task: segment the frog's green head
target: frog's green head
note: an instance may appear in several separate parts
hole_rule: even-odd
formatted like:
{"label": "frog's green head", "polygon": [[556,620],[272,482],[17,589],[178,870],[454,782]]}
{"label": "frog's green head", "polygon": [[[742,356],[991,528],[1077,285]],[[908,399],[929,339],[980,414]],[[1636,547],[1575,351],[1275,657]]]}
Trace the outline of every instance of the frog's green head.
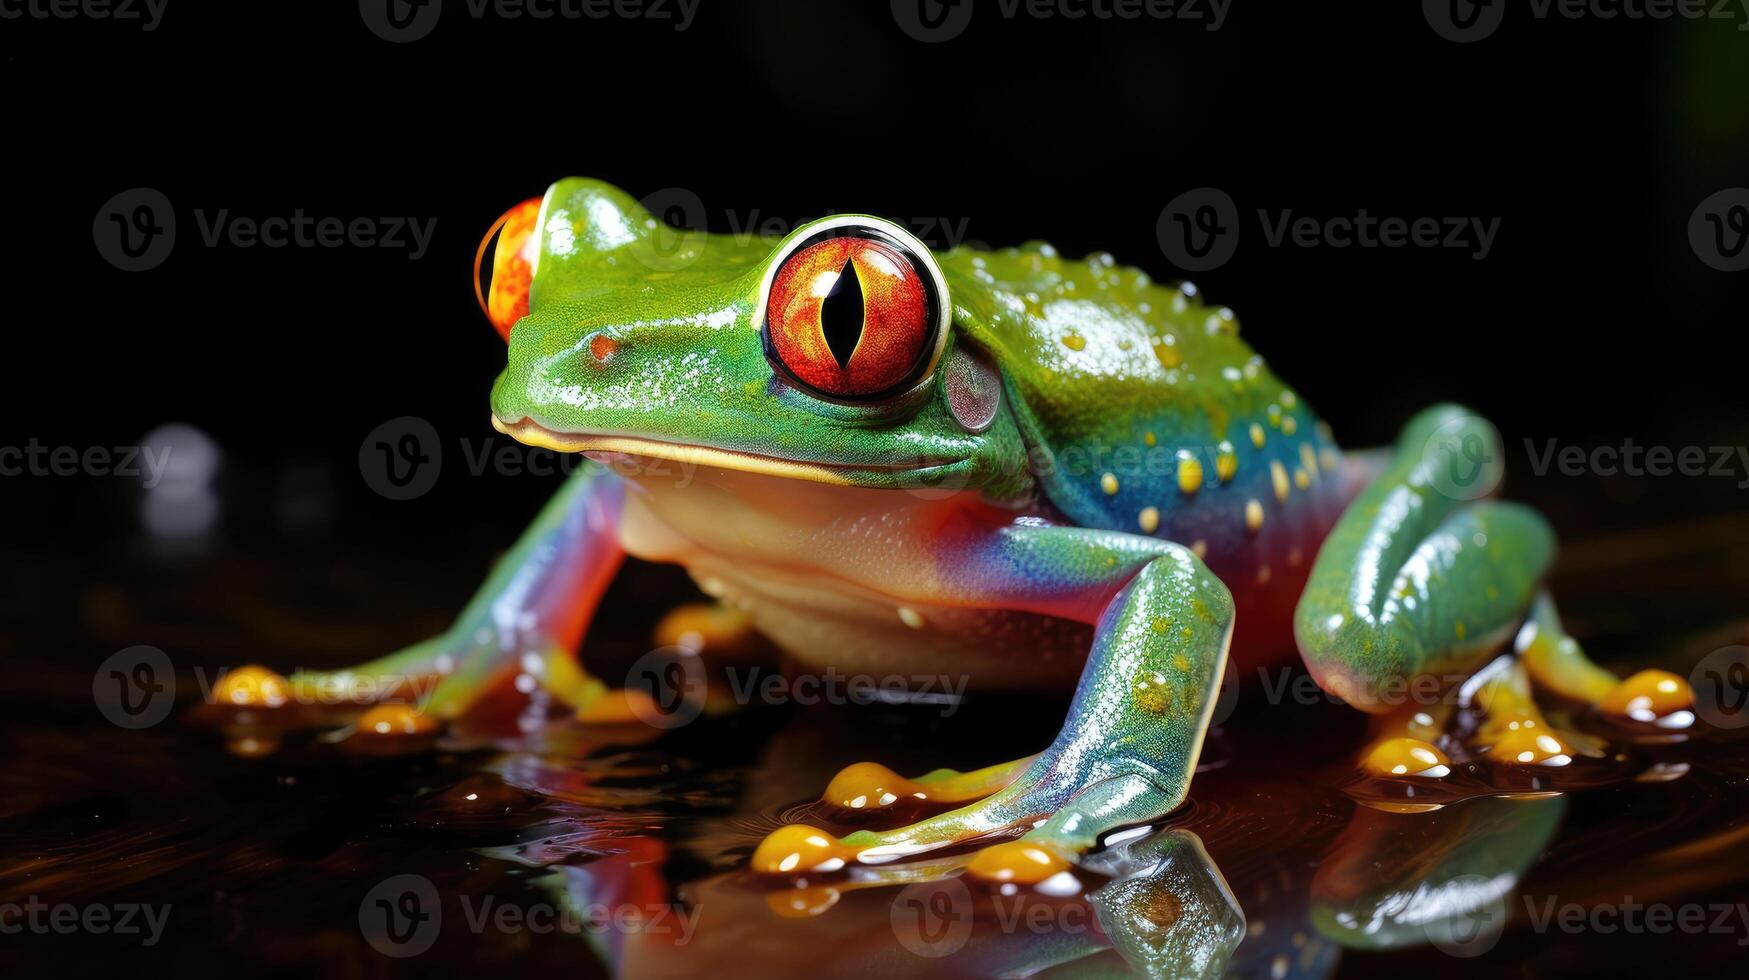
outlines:
{"label": "frog's green head", "polygon": [[954,329],[955,310],[941,266],[927,247],[895,223],[867,216],[838,215],[803,225],[782,239],[673,230],[622,191],[595,180],[568,179],[553,185],[540,202],[511,213],[499,237],[489,315],[508,333],[509,362],[491,395],[495,426],[523,442],[560,450],[621,453],[829,483],[877,487],[964,487],[1011,495],[1025,482],[1024,452],[1012,417],[1002,409],[1002,380],[990,357]]}

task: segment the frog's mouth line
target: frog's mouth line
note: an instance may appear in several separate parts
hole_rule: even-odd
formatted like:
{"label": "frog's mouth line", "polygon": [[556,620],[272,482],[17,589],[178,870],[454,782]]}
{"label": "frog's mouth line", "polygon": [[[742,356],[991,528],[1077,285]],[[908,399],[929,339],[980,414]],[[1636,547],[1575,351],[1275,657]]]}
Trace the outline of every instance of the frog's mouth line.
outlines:
{"label": "frog's mouth line", "polygon": [[853,485],[862,482],[854,477],[858,473],[896,474],[928,469],[961,460],[922,461],[918,466],[907,466],[867,463],[850,466],[800,461],[746,452],[620,435],[558,432],[547,428],[526,417],[515,422],[506,422],[494,414],[491,421],[495,429],[525,444],[561,452],[614,453],[652,458],[835,485]]}

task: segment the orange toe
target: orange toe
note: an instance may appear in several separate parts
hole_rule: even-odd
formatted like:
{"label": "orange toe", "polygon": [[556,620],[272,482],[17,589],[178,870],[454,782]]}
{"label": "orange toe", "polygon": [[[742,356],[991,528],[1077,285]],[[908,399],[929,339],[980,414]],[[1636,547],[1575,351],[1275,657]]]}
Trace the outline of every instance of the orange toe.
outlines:
{"label": "orange toe", "polygon": [[280,707],[289,701],[290,685],[285,677],[263,666],[247,665],[230,671],[223,675],[213,689],[212,696],[215,702],[221,705],[256,707]]}
{"label": "orange toe", "polygon": [[360,734],[386,736],[431,734],[439,729],[438,721],[410,704],[385,704],[375,706],[366,711],[358,720],[357,729]]}
{"label": "orange toe", "polygon": [[624,724],[661,718],[665,715],[648,694],[641,691],[623,689],[607,690],[589,701],[577,710],[576,717],[580,722],[596,724]]}
{"label": "orange toe", "polygon": [[1423,740],[1409,737],[1397,737],[1381,741],[1367,754],[1362,765],[1369,773],[1379,776],[1410,776],[1430,778],[1442,778],[1450,773],[1450,760],[1437,747]]}
{"label": "orange toe", "polygon": [[796,824],[782,827],[768,835],[755,851],[750,864],[755,872],[767,874],[783,874],[836,871],[855,858],[855,854],[826,832],[810,826]]}
{"label": "orange toe", "polygon": [[1606,713],[1643,722],[1653,722],[1693,707],[1694,693],[1686,680],[1675,674],[1663,670],[1649,669],[1639,672],[1620,682],[1599,701],[1598,708]]}

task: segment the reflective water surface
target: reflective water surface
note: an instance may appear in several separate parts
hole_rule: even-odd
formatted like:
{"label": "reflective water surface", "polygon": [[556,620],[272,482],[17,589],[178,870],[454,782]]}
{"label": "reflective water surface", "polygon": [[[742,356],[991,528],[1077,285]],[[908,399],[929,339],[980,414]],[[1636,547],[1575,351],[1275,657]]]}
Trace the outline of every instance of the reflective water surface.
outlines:
{"label": "reflective water surface", "polygon": [[[1116,835],[1085,869],[1035,887],[981,886],[960,877],[966,854],[803,881],[761,880],[742,869],[751,850],[774,827],[797,820],[843,831],[812,799],[843,764],[877,758],[904,772],[983,765],[1043,746],[1062,716],[1060,702],[974,698],[962,704],[765,706],[714,712],[678,730],[582,728],[560,717],[528,726],[526,700],[510,691],[471,731],[408,751],[329,732],[274,734],[203,707],[200,692],[219,667],[248,661],[340,665],[435,630],[477,566],[450,567],[430,553],[320,537],[271,555],[210,540],[128,538],[81,557],[26,543],[9,561],[16,582],[1,653],[10,667],[0,727],[8,757],[0,783],[0,962],[23,970],[173,968],[183,974],[444,974],[498,969],[644,977],[810,975],[1286,976],[1462,974],[1486,967],[1527,975],[1717,973],[1749,963],[1749,732],[1699,725],[1684,737],[1627,743],[1491,796],[1416,794],[1356,775],[1367,726],[1355,712],[1322,702],[1273,704],[1247,684],[1233,713],[1209,738],[1189,801],[1161,825]],[[1625,539],[1580,552],[1557,587],[1595,655],[1683,673],[1710,651],[1749,639],[1749,622],[1730,590],[1681,586],[1734,580],[1749,533],[1733,522],[1654,547]],[[136,642],[166,650],[177,676],[177,709],[162,723],[129,731],[92,707],[93,671],[108,654]],[[695,596],[670,570],[633,569],[608,602],[590,648],[610,664],[642,653],[664,596]],[[132,905],[165,910],[154,936],[117,928]],[[1551,716],[1573,730],[1598,732],[1587,718]]]}

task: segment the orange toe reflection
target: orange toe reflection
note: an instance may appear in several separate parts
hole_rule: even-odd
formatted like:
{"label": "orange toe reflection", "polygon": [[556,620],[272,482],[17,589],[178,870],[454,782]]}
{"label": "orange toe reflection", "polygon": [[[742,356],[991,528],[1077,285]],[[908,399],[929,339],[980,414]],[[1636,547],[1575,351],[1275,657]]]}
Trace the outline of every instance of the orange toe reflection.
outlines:
{"label": "orange toe reflection", "polygon": [[1606,713],[1643,722],[1654,722],[1691,708],[1694,701],[1693,692],[1688,683],[1678,675],[1663,670],[1649,669],[1640,671],[1618,684],[1599,701],[1598,708]]}
{"label": "orange toe reflection", "polygon": [[1034,842],[1022,840],[993,845],[978,852],[967,867],[967,874],[989,881],[1025,884],[1036,884],[1068,869],[1071,865],[1068,859],[1047,846]]}
{"label": "orange toe reflection", "polygon": [[437,721],[411,705],[397,704],[373,706],[360,717],[357,727],[360,734],[389,735],[423,735],[435,732],[439,727]]}
{"label": "orange toe reflection", "polygon": [[821,914],[836,904],[840,897],[839,889],[828,886],[815,886],[768,893],[766,897],[767,903],[773,912],[784,918],[807,918]]}
{"label": "orange toe reflection", "polygon": [[277,707],[286,703],[289,697],[289,685],[285,677],[265,667],[257,665],[247,665],[228,672],[216,683],[213,692],[214,701],[222,705],[261,707]]}
{"label": "orange toe reflection", "polygon": [[855,858],[854,852],[842,845],[827,832],[806,825],[794,824],[774,830],[757,848],[751,860],[752,870],[766,874],[782,874],[836,871]]}
{"label": "orange toe reflection", "polygon": [[1371,774],[1381,776],[1412,776],[1430,778],[1441,778],[1450,774],[1450,760],[1437,748],[1424,740],[1408,737],[1397,737],[1381,741],[1366,755],[1362,766]]}

